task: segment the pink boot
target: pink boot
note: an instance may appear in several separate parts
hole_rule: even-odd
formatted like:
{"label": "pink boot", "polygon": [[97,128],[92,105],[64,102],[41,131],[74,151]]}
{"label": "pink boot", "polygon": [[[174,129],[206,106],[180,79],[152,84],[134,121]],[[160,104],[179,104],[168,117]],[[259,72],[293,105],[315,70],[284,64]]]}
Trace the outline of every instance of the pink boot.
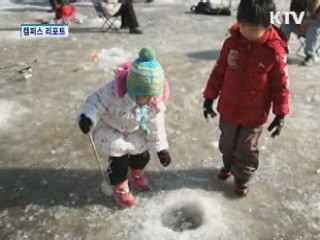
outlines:
{"label": "pink boot", "polygon": [[135,169],[130,169],[130,174],[131,178],[134,183],[137,190],[141,191],[145,191],[149,190],[148,181],[146,177],[144,175],[143,170]]}
{"label": "pink boot", "polygon": [[112,189],[114,196],[117,202],[121,205],[125,207],[131,207],[135,205],[135,200],[129,189],[128,184],[128,180],[125,180],[125,181],[119,184],[113,186]]}

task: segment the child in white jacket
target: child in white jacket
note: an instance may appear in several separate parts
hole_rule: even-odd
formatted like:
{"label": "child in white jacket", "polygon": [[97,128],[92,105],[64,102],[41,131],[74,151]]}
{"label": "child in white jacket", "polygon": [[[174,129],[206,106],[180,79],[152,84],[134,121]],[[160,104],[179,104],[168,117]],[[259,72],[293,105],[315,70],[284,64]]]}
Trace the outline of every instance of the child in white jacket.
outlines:
{"label": "child in white jacket", "polygon": [[168,85],[164,77],[163,69],[156,60],[154,52],[151,48],[144,48],[140,50],[139,57],[132,63],[128,63],[121,66],[117,69],[114,80],[109,82],[91,95],[87,100],[82,109],[79,120],[79,127],[85,135],[93,128],[93,136],[96,147],[109,156],[109,167],[107,172],[114,196],[119,203],[124,206],[129,207],[133,206],[135,202],[134,198],[129,190],[127,176],[129,171],[131,179],[138,190],[144,191],[149,189],[147,180],[143,173],[143,170],[147,164],[150,158],[149,149],[153,149],[156,151],[161,163],[166,167],[170,164],[171,158],[169,153],[164,118],[166,108],[163,101],[167,99],[169,94]]}

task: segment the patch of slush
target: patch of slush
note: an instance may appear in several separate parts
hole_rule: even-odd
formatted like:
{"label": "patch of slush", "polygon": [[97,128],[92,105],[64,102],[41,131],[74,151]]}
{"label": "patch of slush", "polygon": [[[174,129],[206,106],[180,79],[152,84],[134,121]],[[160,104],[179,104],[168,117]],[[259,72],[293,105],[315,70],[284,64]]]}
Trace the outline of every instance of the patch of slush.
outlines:
{"label": "patch of slush", "polygon": [[21,3],[25,4],[36,3],[40,4],[41,3],[45,3],[45,1],[43,0],[5,0],[8,2],[12,2],[14,4],[18,3],[23,4]]}
{"label": "patch of slush", "polygon": [[97,27],[101,27],[102,23],[103,25],[103,20],[97,17],[93,17],[95,18],[86,18],[85,23],[88,28],[88,26]]}
{"label": "patch of slush", "polygon": [[2,100],[0,100],[0,129],[4,129],[9,125],[9,121],[12,114],[15,108],[15,103],[10,101]]}
{"label": "patch of slush", "polygon": [[0,7],[7,6],[12,6],[13,5],[13,1],[11,0],[1,0],[0,3]]}
{"label": "patch of slush", "polygon": [[[154,0],[153,4],[154,3],[157,4],[161,4],[165,5],[170,4],[178,4],[193,5],[198,3],[200,1],[194,0]],[[240,1],[241,0],[210,0],[211,4],[216,5],[220,5],[229,6],[231,2],[232,7],[236,9],[237,5]],[[277,9],[287,9],[289,6],[290,2],[288,1],[278,0],[273,1],[276,3]]]}
{"label": "patch of slush", "polygon": [[[122,221],[120,229],[124,230],[116,234],[118,238],[113,239],[119,239],[142,240],[146,239],[169,240],[188,240],[199,239],[203,240],[226,239],[245,239],[240,229],[244,227],[245,220],[237,223],[232,221],[227,213],[228,209],[224,209],[224,200],[217,195],[212,196],[212,194],[202,190],[181,189],[176,191],[166,192],[162,192],[150,198],[145,199],[139,197],[137,206],[132,209],[126,210],[121,217]],[[99,233],[99,237],[105,240],[109,233],[110,229],[106,225],[106,229]],[[234,226],[236,223],[238,226]],[[236,228],[239,227],[238,231]]]}
{"label": "patch of slush", "polygon": [[[154,3],[159,4],[183,4],[181,3],[186,4],[195,4],[199,1],[189,0],[154,0]],[[221,2],[221,0],[211,0],[210,2],[214,4],[220,4]]]}
{"label": "patch of slush", "polygon": [[115,69],[118,65],[122,64],[130,60],[133,60],[134,57],[133,57],[132,53],[129,52],[119,48],[112,48],[108,49],[103,49],[97,54],[98,56],[98,67],[105,72],[109,74],[111,69]]}
{"label": "patch of slush", "polygon": [[14,118],[17,114],[21,114],[26,113],[26,109],[21,106],[15,102],[6,100],[1,100],[0,98],[0,130],[3,130],[7,128],[10,124],[10,120]]}
{"label": "patch of slush", "polygon": [[[20,31],[16,30],[18,31],[8,31],[2,33],[4,34],[0,37],[3,39],[4,37],[7,41],[7,39],[12,40],[21,40],[21,35]],[[35,38],[25,38],[22,40],[37,39]]]}

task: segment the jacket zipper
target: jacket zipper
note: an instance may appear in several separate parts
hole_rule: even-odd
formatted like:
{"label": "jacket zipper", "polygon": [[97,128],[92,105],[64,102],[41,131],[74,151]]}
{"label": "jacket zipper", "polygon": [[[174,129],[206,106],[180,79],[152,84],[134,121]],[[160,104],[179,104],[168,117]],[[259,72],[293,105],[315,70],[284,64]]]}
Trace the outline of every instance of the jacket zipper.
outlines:
{"label": "jacket zipper", "polygon": [[238,96],[240,96],[238,102],[239,104],[237,110],[237,119],[240,119],[240,123],[242,120],[242,115],[239,110],[240,110],[240,106],[242,105],[242,100],[241,102],[242,96],[242,92],[245,86],[244,86],[246,82],[245,82],[248,77],[248,71],[250,64],[248,61],[251,59],[252,51],[251,52],[252,46],[253,45],[249,44],[248,43],[247,50],[245,53],[245,61],[242,61],[246,64],[245,65],[241,67],[243,67],[242,72],[243,73],[240,84],[240,91]]}

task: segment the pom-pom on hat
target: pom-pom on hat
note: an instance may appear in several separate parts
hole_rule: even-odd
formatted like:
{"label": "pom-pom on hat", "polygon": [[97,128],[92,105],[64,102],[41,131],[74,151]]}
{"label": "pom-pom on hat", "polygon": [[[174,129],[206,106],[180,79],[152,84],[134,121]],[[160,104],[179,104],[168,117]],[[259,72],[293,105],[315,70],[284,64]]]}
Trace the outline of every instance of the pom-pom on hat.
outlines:
{"label": "pom-pom on hat", "polygon": [[130,69],[128,73],[126,85],[127,85],[127,90],[132,99],[135,100],[137,96],[145,96],[160,97],[163,93],[164,77],[163,70],[161,66],[157,61],[155,57],[155,51],[151,48],[142,48],[139,53],[139,57],[131,64]]}

